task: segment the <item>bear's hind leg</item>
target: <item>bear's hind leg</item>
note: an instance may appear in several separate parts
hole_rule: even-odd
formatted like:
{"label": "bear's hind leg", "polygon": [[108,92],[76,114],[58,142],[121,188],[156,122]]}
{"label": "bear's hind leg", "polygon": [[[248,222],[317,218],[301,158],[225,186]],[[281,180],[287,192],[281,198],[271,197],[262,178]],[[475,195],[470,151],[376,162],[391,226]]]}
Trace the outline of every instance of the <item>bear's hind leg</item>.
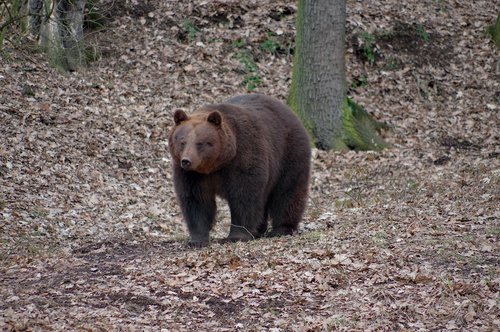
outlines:
{"label": "bear's hind leg", "polygon": [[272,220],[272,229],[268,236],[278,236],[291,235],[296,232],[306,206],[308,193],[309,179],[309,172],[305,172],[298,176],[292,180],[290,177],[277,185],[274,189],[269,199],[268,203],[270,216]]}
{"label": "bear's hind leg", "polygon": [[[231,225],[229,234],[225,241],[226,242],[247,241],[261,237],[267,229],[267,214],[262,194],[255,189],[256,194],[250,195],[246,192],[235,192],[241,195],[234,195],[229,197],[228,199],[231,215]],[[248,188],[248,186],[240,186],[243,188]]]}
{"label": "bear's hind leg", "polygon": [[257,233],[256,237],[259,238],[265,235],[268,230],[268,216],[269,216],[267,207],[266,206],[263,217],[260,223],[257,228]]}

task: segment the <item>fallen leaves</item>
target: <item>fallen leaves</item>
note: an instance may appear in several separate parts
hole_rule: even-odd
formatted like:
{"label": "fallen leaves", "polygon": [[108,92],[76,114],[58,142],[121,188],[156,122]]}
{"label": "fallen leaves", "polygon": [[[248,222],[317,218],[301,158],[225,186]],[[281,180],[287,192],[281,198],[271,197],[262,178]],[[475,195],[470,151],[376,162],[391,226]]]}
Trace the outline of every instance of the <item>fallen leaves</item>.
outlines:
{"label": "fallen leaves", "polygon": [[[388,32],[377,47],[384,57],[370,67],[357,58],[351,43],[347,43],[347,73],[349,81],[366,82],[351,91],[353,97],[378,119],[389,122],[393,129],[386,133],[394,148],[381,152],[327,152],[314,150],[310,202],[298,236],[221,245],[213,242],[208,249],[192,250],[185,248],[186,230],[173,193],[166,135],[174,108],[192,109],[245,91],[241,63],[234,58],[240,42],[254,59],[262,83],[255,90],[286,100],[290,81],[291,55],[283,50],[293,46],[295,4],[284,1],[181,1],[116,2],[109,27],[96,35],[95,46],[104,56],[83,72],[62,74],[46,65],[41,55],[7,47],[8,56],[0,68],[0,326],[7,330],[139,329],[244,331],[397,330],[498,330],[499,250],[499,187],[498,75],[495,71],[496,51],[483,30],[497,15],[489,2],[432,1],[395,3],[390,1],[348,2],[348,37],[361,32]],[[213,237],[224,238],[229,227],[229,212],[224,202],[218,200],[219,210]],[[260,46],[272,32],[281,50],[274,54],[263,52]],[[186,18],[195,26],[186,33]],[[427,44],[417,33],[427,32]]]}

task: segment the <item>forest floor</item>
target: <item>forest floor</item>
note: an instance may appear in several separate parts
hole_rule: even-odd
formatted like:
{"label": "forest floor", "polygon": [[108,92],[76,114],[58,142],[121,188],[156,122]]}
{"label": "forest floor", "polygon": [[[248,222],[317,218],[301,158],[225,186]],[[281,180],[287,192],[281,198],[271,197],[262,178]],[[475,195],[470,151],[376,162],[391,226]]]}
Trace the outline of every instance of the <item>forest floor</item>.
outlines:
{"label": "forest floor", "polygon": [[[290,83],[296,2],[277,0],[153,1],[108,1],[99,8],[107,12],[105,28],[88,33],[87,41],[99,58],[85,70],[66,74],[47,65],[42,53],[33,53],[33,42],[28,39],[5,41],[0,64],[0,331],[87,331],[169,330],[174,331],[359,331],[382,330],[420,331],[435,330],[491,331],[500,330],[500,115],[500,55],[485,30],[494,23],[499,8],[490,1],[425,0],[421,1],[348,1],[346,72],[351,96],[377,119],[391,125],[384,138],[393,146],[382,152],[313,152],[313,167],[309,205],[298,235],[232,244],[213,244],[199,251],[186,247],[187,233],[173,193],[167,137],[175,107],[190,110],[250,90],[286,99]],[[224,238],[229,228],[227,208],[222,201],[214,238]]]}

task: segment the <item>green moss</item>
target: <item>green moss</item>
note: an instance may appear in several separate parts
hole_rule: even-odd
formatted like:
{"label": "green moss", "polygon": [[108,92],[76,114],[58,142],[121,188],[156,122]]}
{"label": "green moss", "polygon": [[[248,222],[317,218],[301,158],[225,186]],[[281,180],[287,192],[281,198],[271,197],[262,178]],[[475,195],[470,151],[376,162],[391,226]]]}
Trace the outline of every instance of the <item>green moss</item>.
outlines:
{"label": "green moss", "polygon": [[[357,104],[347,96],[341,113],[342,130],[342,134],[337,136],[331,143],[331,149],[337,151],[355,150],[360,151],[365,151],[372,150],[379,151],[390,146],[379,136],[379,132],[383,129],[385,130],[389,129],[387,124],[374,120],[361,106]],[[299,117],[303,123],[310,136],[314,138],[314,124],[305,112],[300,111],[296,103],[296,99],[291,94],[288,100],[289,105]]]}
{"label": "green moss", "polygon": [[359,105],[347,97],[343,108],[341,118],[343,131],[341,140],[343,144],[352,150],[359,150],[363,151],[370,150],[381,150],[390,146],[379,136],[378,132],[383,129],[388,129],[387,125],[375,120]]}
{"label": "green moss", "polygon": [[498,14],[497,19],[495,25],[492,26],[488,28],[488,32],[498,49],[499,47],[500,49],[500,14]]}
{"label": "green moss", "polygon": [[[379,131],[389,129],[387,124],[374,120],[361,106],[357,104],[348,97],[346,97],[341,116],[342,128],[342,134],[335,137],[331,144],[331,149],[337,151],[355,150],[360,151],[365,151],[372,150],[379,151],[390,146],[379,135]],[[314,136],[314,124],[308,115],[297,107],[296,97],[290,94],[288,101],[289,106],[299,117],[312,139]]]}

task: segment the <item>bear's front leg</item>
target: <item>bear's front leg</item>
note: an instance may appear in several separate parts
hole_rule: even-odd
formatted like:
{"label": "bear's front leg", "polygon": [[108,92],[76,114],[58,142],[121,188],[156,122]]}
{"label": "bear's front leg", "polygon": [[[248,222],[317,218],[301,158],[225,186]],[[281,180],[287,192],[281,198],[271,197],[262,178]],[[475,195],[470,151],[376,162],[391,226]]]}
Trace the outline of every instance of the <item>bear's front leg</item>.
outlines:
{"label": "bear's front leg", "polygon": [[215,219],[216,207],[215,199],[208,200],[206,199],[202,199],[193,195],[184,195],[179,197],[181,209],[190,234],[189,246],[199,248],[207,246],[209,242],[209,233],[212,227],[214,219]]}
{"label": "bear's front leg", "polygon": [[199,248],[207,246],[209,242],[209,233],[212,228],[215,219],[216,209],[215,192],[207,183],[206,179],[201,175],[192,172],[188,173],[181,170],[174,171],[174,183],[176,192],[184,219],[188,227],[190,238],[188,245],[191,247]]}

